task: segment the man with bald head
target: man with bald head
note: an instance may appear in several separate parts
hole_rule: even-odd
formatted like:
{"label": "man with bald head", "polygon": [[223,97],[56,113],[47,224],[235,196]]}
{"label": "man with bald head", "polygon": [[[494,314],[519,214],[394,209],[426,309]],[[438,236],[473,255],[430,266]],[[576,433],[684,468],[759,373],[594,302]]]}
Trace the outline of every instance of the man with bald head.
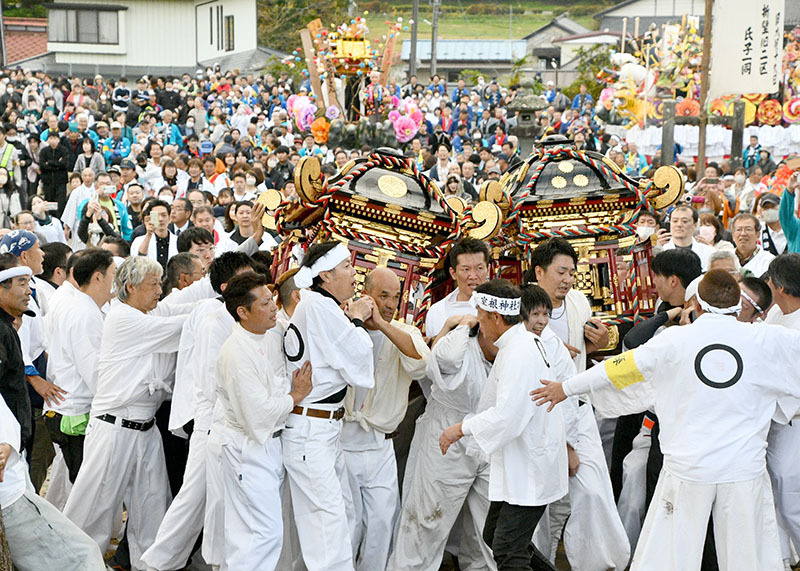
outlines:
{"label": "man with bald head", "polygon": [[365,279],[363,293],[374,300],[373,314],[364,323],[373,345],[375,383],[372,390],[349,386],[345,400],[345,421],[342,428],[341,441],[354,503],[353,553],[359,553],[356,570],[386,569],[393,530],[399,507],[399,495],[396,460],[391,439],[405,415],[411,381],[424,376],[427,358],[430,352],[419,330],[394,318],[401,298],[401,282],[392,270],[378,267],[372,270]]}

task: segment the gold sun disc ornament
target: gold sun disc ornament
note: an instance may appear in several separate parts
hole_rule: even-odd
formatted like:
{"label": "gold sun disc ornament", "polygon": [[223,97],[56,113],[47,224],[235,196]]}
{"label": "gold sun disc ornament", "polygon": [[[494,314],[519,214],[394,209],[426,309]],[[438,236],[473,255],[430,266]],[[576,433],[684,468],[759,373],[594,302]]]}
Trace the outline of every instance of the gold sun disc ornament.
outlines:
{"label": "gold sun disc ornament", "polygon": [[552,186],[558,189],[562,189],[566,187],[567,183],[566,179],[561,176],[557,176],[552,179]]}
{"label": "gold sun disc ornament", "polygon": [[582,174],[578,174],[573,178],[573,182],[576,186],[580,187],[584,187],[588,185],[589,181],[588,177],[586,175]]}
{"label": "gold sun disc ornament", "polygon": [[407,184],[401,178],[391,175],[383,175],[377,180],[378,188],[383,194],[392,198],[400,198],[406,195],[408,191]]}
{"label": "gold sun disc ornament", "polygon": [[570,173],[574,170],[574,166],[572,162],[568,160],[563,160],[558,163],[558,168],[561,172],[566,174]]}

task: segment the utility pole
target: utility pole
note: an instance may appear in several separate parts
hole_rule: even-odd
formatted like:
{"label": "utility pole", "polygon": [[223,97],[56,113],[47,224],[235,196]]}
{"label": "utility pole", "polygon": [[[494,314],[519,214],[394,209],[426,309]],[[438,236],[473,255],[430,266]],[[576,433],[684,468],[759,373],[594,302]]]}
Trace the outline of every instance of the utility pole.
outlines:
{"label": "utility pole", "polygon": [[2,1],[0,1],[0,61],[0,65],[6,66],[7,62],[6,43],[5,33],[4,16],[3,10]]}
{"label": "utility pole", "polygon": [[[702,173],[706,167],[705,163],[707,115],[707,99],[710,75],[709,64],[710,66],[713,0],[705,0],[705,11],[703,31],[703,47],[701,77],[700,104],[700,114],[698,152],[696,167],[698,173]],[[662,164],[671,164],[672,157],[668,157],[671,162],[667,163],[662,156]]]}
{"label": "utility pole", "polygon": [[418,30],[419,8],[419,0],[413,0],[411,31],[411,41],[409,63],[409,76],[416,75],[417,69],[417,46]]}
{"label": "utility pole", "polygon": [[509,40],[513,42],[513,4],[509,4]]}
{"label": "utility pole", "polygon": [[433,12],[432,37],[431,47],[430,70],[431,77],[437,74],[437,65],[436,52],[438,28],[439,7],[440,7],[441,0],[432,0]]}

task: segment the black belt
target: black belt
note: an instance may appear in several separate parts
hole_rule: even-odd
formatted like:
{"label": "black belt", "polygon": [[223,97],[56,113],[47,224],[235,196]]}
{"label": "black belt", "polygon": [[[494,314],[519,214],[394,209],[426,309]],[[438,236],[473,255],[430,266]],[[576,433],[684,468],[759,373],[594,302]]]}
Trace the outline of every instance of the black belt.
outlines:
{"label": "black belt", "polygon": [[335,393],[318,401],[316,401],[312,404],[335,404],[339,403],[344,400],[346,393],[347,389],[346,387]]}
{"label": "black belt", "polygon": [[[140,431],[146,431],[152,428],[156,422],[154,418],[144,422],[139,422],[122,419],[119,425],[123,428]],[[112,424],[116,424],[117,417],[109,414],[106,414],[95,417],[98,419]]]}

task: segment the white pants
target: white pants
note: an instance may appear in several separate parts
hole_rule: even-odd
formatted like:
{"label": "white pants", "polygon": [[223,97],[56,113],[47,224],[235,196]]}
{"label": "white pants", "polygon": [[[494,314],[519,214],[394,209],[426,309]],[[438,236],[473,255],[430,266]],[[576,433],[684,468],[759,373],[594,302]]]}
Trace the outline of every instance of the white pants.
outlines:
{"label": "white pants", "polygon": [[[604,571],[608,569],[625,569],[630,559],[630,545],[616,506],[603,447],[596,420],[590,405],[586,404],[578,408],[578,440],[575,444],[575,450],[580,460],[580,464],[576,474],[569,478],[569,515],[564,528],[564,548],[571,567],[575,571]],[[555,508],[565,505],[561,502],[550,506],[551,530],[555,547],[557,545],[560,529],[552,520],[564,512]],[[551,561],[557,550],[551,549]]]}
{"label": "white pants", "polygon": [[290,489],[296,525],[304,562],[309,571],[354,570],[351,536],[354,519],[352,513],[352,501],[343,454],[340,445],[341,421],[309,417],[289,414],[281,439],[283,444],[283,458]]}
{"label": "white pants", "polygon": [[137,569],[147,568],[141,558],[145,549],[151,545],[170,501],[170,492],[161,437],[155,426],[146,431],[121,428],[119,416],[115,425],[92,417],[87,428],[82,465],[63,513],[96,541],[104,554],[107,549],[119,508],[123,503],[128,510],[127,530],[132,568]]}
{"label": "white pants", "polygon": [[225,558],[225,526],[223,502],[224,490],[222,470],[222,436],[224,431],[223,427],[215,423],[208,432],[206,451],[206,491],[205,512],[203,522],[203,537],[201,551],[203,558],[210,566],[221,566]]}
{"label": "white pants", "polygon": [[283,468],[281,454],[281,443],[279,438],[269,438],[263,445],[242,435],[226,431],[222,445],[222,461],[224,489],[225,536],[225,562],[221,568],[234,571],[261,570],[268,571],[276,568],[283,544],[283,529],[280,488],[283,478]]}
{"label": "white pants", "polygon": [[488,491],[489,464],[466,453],[466,438],[451,446],[446,455],[442,455],[439,445],[439,436],[445,428],[464,419],[464,413],[444,406],[433,399],[429,399],[425,412],[417,421],[403,483],[402,505],[395,531],[394,547],[387,568],[392,571],[435,571],[439,569],[450,532],[463,506],[461,539],[458,557],[460,569],[467,571],[496,569],[490,549],[482,539],[483,528],[489,508]]}
{"label": "white pants", "polygon": [[635,549],[646,513],[646,469],[651,440],[650,429],[643,427],[633,441],[632,449],[625,457],[623,463],[623,482],[618,504],[618,511],[629,540],[630,546]]}
{"label": "white pants", "polygon": [[382,570],[386,568],[391,547],[392,535],[399,510],[399,493],[397,477],[397,468],[392,440],[384,439],[377,449],[354,451],[343,450],[353,501],[355,530],[352,543],[354,553],[358,554],[356,568],[360,571]]}
{"label": "white pants", "polygon": [[792,543],[795,549],[800,549],[800,421],[795,421],[791,426],[772,422],[768,436],[767,459],[767,465],[773,487],[777,516],[781,539],[783,558],[793,560]]}
{"label": "white pants", "polygon": [[2,509],[2,516],[5,533],[14,567],[20,571],[105,571],[102,554],[96,543],[58,510],[44,499],[29,490],[13,503]]}
{"label": "white pants", "polygon": [[45,499],[58,509],[59,511],[63,511],[65,505],[72,487],[72,483],[69,480],[68,470],[60,446],[54,444],[55,452],[55,456],[51,466],[49,478],[49,484]]}
{"label": "white pants", "polygon": [[159,570],[181,569],[185,566],[194,545],[203,527],[203,516],[205,512],[206,490],[206,448],[209,432],[199,427],[190,434],[189,451],[183,481],[180,490],[170,505],[160,525],[155,541],[142,556],[142,560],[150,567]]}
{"label": "white pants", "polygon": [[709,516],[713,515],[714,534],[720,571],[779,571],[783,570],[774,505],[769,477],[766,472],[756,479],[741,482],[720,484],[697,484],[684,481],[662,469],[631,565],[631,571],[695,571],[700,569]]}

